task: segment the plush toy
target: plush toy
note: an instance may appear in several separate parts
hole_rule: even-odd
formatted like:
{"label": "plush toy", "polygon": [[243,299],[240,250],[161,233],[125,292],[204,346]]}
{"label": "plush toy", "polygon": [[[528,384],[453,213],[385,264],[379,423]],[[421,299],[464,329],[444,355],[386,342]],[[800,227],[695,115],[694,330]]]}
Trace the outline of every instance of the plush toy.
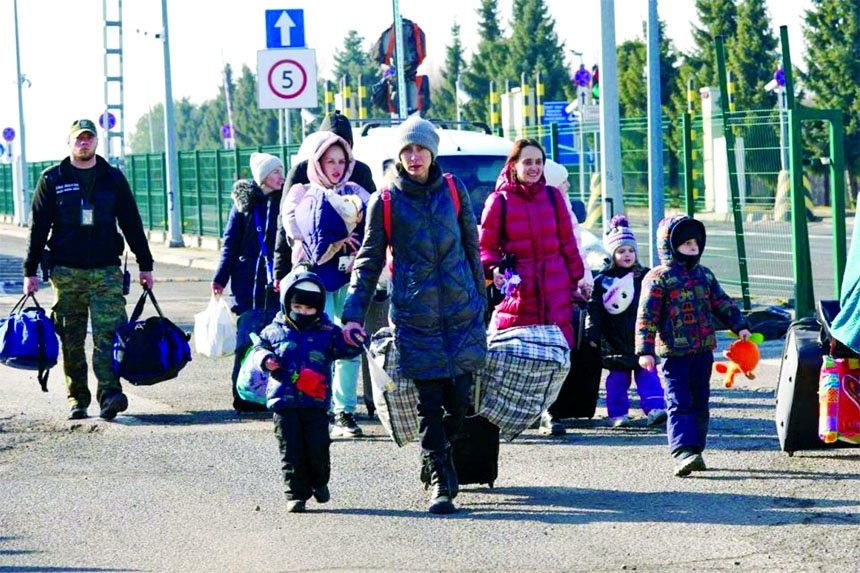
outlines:
{"label": "plush toy", "polygon": [[298,374],[293,373],[293,380],[299,391],[319,400],[325,399],[326,393],[325,376],[307,368],[303,368]]}
{"label": "plush toy", "polygon": [[740,373],[751,380],[756,377],[752,372],[759,362],[760,358],[760,353],[757,344],[751,340],[735,340],[730,346],[728,350],[724,352],[724,356],[729,360],[728,364],[720,362],[715,364],[715,368],[718,373],[725,374],[725,387],[729,388],[733,386],[735,380],[735,376]]}

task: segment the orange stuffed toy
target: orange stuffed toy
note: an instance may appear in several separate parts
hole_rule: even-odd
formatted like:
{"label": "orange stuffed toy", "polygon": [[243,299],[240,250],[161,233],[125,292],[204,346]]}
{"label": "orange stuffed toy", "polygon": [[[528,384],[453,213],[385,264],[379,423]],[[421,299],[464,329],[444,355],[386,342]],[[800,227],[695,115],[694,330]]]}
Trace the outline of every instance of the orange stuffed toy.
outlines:
{"label": "orange stuffed toy", "polygon": [[752,380],[756,377],[752,372],[759,362],[760,358],[760,353],[757,344],[749,340],[735,340],[730,346],[728,350],[724,352],[724,356],[731,362],[727,363],[715,363],[715,368],[718,373],[725,374],[725,387],[729,388],[733,386],[736,375],[740,373]]}

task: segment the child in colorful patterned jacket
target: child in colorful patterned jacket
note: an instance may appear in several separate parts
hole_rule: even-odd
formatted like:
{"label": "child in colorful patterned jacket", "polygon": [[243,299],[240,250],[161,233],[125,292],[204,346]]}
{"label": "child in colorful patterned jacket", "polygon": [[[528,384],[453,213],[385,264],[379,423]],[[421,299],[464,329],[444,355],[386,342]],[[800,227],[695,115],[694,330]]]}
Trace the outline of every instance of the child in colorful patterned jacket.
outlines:
{"label": "child in colorful patterned jacket", "polygon": [[263,330],[250,358],[259,370],[270,373],[267,391],[267,407],[274,412],[275,433],[279,443],[288,513],[305,512],[305,502],[312,496],[319,503],[326,503],[330,497],[328,486],[330,474],[330,445],[328,412],[331,406],[332,365],[335,360],[359,356],[363,347],[346,344],[340,327],[332,323],[323,311],[325,304],[325,290],[318,276],[300,265],[280,281],[281,310],[270,325]]}
{"label": "child in colorful patterned jacket", "polygon": [[723,291],[712,271],[699,264],[706,240],[705,226],[699,221],[682,215],[662,219],[658,226],[656,239],[662,262],[644,277],[636,327],[636,353],[639,357],[639,365],[646,370],[655,370],[655,354],[663,358],[660,368],[668,409],[667,435],[671,453],[675,461],[674,476],[684,477],[695,471],[705,470],[706,466],[701,454],[705,447],[709,421],[710,381],[716,343],[714,320],[715,315],[745,341],[750,337],[749,325],[732,299]]}

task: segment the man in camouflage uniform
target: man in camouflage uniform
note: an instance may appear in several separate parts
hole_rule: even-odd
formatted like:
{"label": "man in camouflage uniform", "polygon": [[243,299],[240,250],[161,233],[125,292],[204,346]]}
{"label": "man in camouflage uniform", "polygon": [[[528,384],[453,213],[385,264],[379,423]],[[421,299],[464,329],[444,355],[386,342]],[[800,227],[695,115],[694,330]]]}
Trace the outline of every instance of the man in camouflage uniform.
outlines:
{"label": "man in camouflage uniform", "polygon": [[92,121],[84,119],[72,123],[68,138],[70,157],[43,172],[36,188],[31,212],[29,240],[24,267],[24,293],[37,292],[40,282],[36,274],[46,247],[50,248],[51,281],[55,292],[54,312],[56,325],[61,341],[71,419],[85,419],[92,397],[88,387],[85,342],[88,314],[91,319],[94,349],[92,357],[93,369],[98,382],[97,395],[101,417],[109,420],[128,408],[128,401],[113,370],[112,351],[115,329],[127,320],[120,257],[125,247],[124,237],[137,259],[140,283],[151,289],[153,284],[153,262],[138,209],[124,174],[95,153],[98,142],[96,128]]}

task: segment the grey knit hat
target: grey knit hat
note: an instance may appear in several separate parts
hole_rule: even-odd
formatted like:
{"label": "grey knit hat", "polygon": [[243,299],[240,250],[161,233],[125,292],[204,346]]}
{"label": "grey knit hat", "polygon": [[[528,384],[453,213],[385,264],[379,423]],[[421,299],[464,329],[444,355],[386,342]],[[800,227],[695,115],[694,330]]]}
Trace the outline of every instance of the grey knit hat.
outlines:
{"label": "grey knit hat", "polygon": [[279,167],[283,170],[284,166],[282,161],[277,157],[270,154],[254,152],[250,157],[250,167],[252,172],[253,178],[257,185],[261,185],[268,175],[272,173],[275,169]]}
{"label": "grey knit hat", "polygon": [[398,127],[397,134],[397,153],[399,157],[401,151],[410,144],[416,144],[428,149],[431,153],[434,161],[437,155],[440,138],[433,124],[432,123],[417,116],[411,116]]}

